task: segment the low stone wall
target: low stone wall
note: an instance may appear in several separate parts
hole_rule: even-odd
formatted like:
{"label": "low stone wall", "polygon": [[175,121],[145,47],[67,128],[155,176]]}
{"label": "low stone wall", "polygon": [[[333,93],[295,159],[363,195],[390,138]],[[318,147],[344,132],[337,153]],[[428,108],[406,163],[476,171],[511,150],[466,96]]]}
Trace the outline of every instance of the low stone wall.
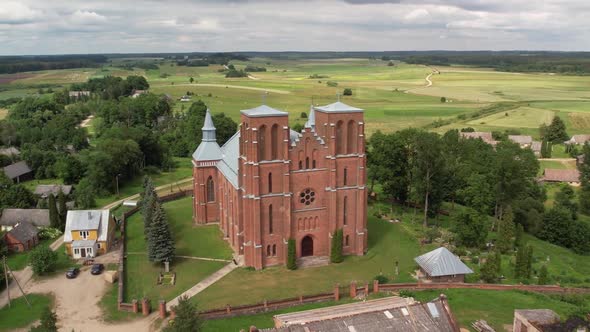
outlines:
{"label": "low stone wall", "polygon": [[510,290],[516,290],[547,293],[590,293],[590,288],[571,288],[554,285],[514,285],[492,284],[457,283],[402,283],[400,284],[379,284],[379,290],[382,291],[417,290],[438,289],[470,289],[493,290],[503,291]]}
{"label": "low stone wall", "polygon": [[[127,219],[139,211],[141,207],[137,206],[128,211],[124,212],[120,221],[121,242],[118,266],[118,311],[125,311],[138,313],[138,300],[133,299],[131,304],[124,302],[124,288],[125,290],[124,271],[125,266],[124,264],[126,244],[126,223]],[[192,196],[193,192],[192,189],[172,193],[165,195],[159,196],[160,201],[163,203],[179,199],[188,196]],[[142,311],[144,306],[149,306],[149,302],[142,301]],[[145,309],[149,311],[149,307]]]}

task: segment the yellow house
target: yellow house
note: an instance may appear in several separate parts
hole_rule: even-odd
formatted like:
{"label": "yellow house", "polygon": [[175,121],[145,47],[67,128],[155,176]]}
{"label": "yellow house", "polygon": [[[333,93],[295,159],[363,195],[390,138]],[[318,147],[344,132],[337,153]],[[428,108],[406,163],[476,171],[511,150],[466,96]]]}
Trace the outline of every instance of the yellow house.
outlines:
{"label": "yellow house", "polygon": [[66,226],[64,234],[64,242],[66,249],[66,253],[76,259],[88,257],[94,257],[107,252],[113,240],[115,229],[114,218],[110,215],[110,211],[108,210],[74,210],[68,211],[66,221]]}

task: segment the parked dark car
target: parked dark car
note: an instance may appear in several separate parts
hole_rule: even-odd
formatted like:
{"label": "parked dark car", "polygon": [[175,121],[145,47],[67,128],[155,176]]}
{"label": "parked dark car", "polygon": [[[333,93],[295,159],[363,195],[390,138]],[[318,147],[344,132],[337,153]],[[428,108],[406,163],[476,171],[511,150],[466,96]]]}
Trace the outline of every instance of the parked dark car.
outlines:
{"label": "parked dark car", "polygon": [[75,267],[68,269],[66,273],[66,277],[69,279],[73,279],[77,277],[80,271],[79,268]]}
{"label": "parked dark car", "polygon": [[100,275],[104,269],[104,265],[102,264],[94,264],[93,266],[92,264],[91,273],[93,275]]}

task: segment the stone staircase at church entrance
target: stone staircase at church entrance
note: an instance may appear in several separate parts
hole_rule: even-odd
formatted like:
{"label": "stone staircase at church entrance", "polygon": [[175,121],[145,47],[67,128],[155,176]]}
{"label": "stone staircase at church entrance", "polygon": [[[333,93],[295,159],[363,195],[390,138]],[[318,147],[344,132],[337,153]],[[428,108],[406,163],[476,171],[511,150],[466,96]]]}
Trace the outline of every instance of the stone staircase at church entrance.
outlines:
{"label": "stone staircase at church entrance", "polygon": [[323,266],[329,265],[331,259],[327,256],[308,256],[306,257],[302,257],[297,260],[297,266],[301,269],[314,267]]}

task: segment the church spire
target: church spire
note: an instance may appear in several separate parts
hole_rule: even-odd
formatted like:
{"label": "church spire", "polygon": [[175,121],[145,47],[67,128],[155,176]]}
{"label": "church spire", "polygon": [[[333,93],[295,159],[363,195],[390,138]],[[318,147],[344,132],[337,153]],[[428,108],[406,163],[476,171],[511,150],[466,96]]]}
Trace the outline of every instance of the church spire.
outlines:
{"label": "church spire", "polygon": [[313,130],[315,130],[315,113],[313,105],[311,105],[310,108],[309,115],[308,113],[308,118],[304,126],[306,128],[310,128]]}
{"label": "church spire", "polygon": [[209,109],[207,107],[206,114],[204,124],[202,128],[202,141],[209,141],[216,142],[216,129],[213,122]]}

